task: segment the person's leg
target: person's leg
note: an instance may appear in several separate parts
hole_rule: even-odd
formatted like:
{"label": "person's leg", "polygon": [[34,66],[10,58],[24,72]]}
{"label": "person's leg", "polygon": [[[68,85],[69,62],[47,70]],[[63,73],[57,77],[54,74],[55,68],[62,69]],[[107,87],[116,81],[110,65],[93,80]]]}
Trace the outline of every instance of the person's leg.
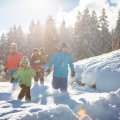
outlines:
{"label": "person's leg", "polygon": [[40,84],[43,84],[44,86],[44,70],[45,69],[41,68],[40,73]]}
{"label": "person's leg", "polygon": [[[13,82],[12,90],[14,91],[19,88],[17,87],[19,86],[18,83],[18,79],[15,79]],[[9,70],[8,72],[11,78],[13,77],[13,76],[16,71],[17,70]]]}
{"label": "person's leg", "polygon": [[30,87],[26,87],[26,94],[25,101],[31,101],[31,96],[30,91]]}
{"label": "person's leg", "polygon": [[36,76],[34,76],[34,81],[37,82],[38,82],[39,78],[38,72],[36,72]]}
{"label": "person's leg", "polygon": [[21,87],[21,90],[18,96],[18,100],[24,99],[23,98],[26,94],[26,90],[24,85],[19,86]]}
{"label": "person's leg", "polygon": [[67,82],[68,82],[67,78],[61,78],[60,83],[60,88],[61,92],[67,92]]}
{"label": "person's leg", "polygon": [[15,79],[13,82],[13,86],[12,90],[14,91],[18,89],[19,88],[18,79]]}
{"label": "person's leg", "polygon": [[52,85],[54,89],[59,89],[60,87],[60,78],[54,77],[53,75],[53,78]]}

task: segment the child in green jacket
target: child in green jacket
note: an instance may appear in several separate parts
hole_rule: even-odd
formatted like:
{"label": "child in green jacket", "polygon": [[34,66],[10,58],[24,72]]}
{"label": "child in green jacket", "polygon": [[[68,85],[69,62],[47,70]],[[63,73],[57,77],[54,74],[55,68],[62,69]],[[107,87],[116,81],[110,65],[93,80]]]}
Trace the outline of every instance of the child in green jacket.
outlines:
{"label": "child in green jacket", "polygon": [[28,58],[25,56],[24,56],[21,61],[20,68],[15,72],[11,81],[11,83],[14,79],[18,78],[19,80],[19,84],[21,88],[21,90],[18,96],[18,100],[21,100],[24,96],[26,101],[30,101],[31,99],[30,90],[32,77],[36,75],[36,72],[28,65],[30,65],[29,62]]}

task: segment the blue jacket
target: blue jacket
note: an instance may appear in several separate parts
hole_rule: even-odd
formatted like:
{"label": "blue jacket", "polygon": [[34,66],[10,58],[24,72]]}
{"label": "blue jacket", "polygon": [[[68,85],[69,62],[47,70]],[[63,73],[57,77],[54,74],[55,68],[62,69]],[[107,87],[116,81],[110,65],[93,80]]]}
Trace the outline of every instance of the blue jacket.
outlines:
{"label": "blue jacket", "polygon": [[73,58],[68,52],[59,51],[55,53],[49,60],[48,64],[48,68],[51,69],[53,64],[54,66],[54,71],[53,76],[60,78],[67,78],[68,76],[68,64],[72,72],[73,70],[74,72]]}

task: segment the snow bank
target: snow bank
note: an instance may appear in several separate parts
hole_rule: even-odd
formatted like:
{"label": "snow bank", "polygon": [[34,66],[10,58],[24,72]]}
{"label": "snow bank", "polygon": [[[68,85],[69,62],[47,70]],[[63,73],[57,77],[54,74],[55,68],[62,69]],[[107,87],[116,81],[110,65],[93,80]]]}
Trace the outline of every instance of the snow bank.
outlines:
{"label": "snow bank", "polygon": [[70,108],[64,105],[59,105],[56,107],[51,109],[38,111],[37,113],[31,114],[30,113],[25,115],[22,117],[17,120],[29,120],[27,119],[32,120],[79,120],[77,116],[71,111],[73,110],[70,110]]}
{"label": "snow bank", "polygon": [[33,101],[37,101],[41,96],[42,95],[47,95],[48,93],[48,86],[44,86],[37,83],[36,83],[34,84],[33,85],[31,91],[32,102]]}
{"label": "snow bank", "polygon": [[[15,100],[9,101],[0,101],[0,119],[13,120],[79,120],[78,116],[76,115],[79,111],[84,110],[85,112],[85,114],[81,115],[80,120],[118,120],[120,117],[120,88],[118,91],[112,92],[107,95],[107,97],[100,98],[91,102],[84,97],[82,98],[81,99],[79,94],[77,98],[75,98],[77,96],[73,96],[75,99],[79,99],[79,103],[78,101],[77,106],[79,108],[75,115],[75,113],[73,111],[73,109],[70,109],[67,105],[48,105],[44,106],[39,104],[40,103],[28,103],[20,101]],[[90,93],[94,95],[97,93]],[[70,99],[66,101],[69,103],[70,103],[69,101]],[[100,92],[99,94],[101,94]],[[81,102],[81,106],[80,104]]]}
{"label": "snow bank", "polygon": [[97,57],[90,58],[76,62],[75,64],[75,68],[76,74],[75,81],[81,81],[87,85],[91,86],[96,84],[97,89],[100,91],[105,91],[109,92],[110,91],[114,91],[120,88],[120,50],[117,51],[101,55]]}
{"label": "snow bank", "polygon": [[68,106],[64,105],[59,105],[57,106],[55,105],[51,107],[39,105],[31,103],[26,103],[18,101],[8,101],[10,102],[2,103],[1,106],[0,111],[1,109],[0,115],[0,119],[15,120],[79,120],[79,119]]}
{"label": "snow bank", "polygon": [[[46,96],[47,103],[44,105],[40,104],[42,103],[38,101],[37,103],[32,103],[15,100],[3,100],[1,98],[0,105],[0,120],[79,120],[78,115],[77,115],[79,111],[83,110],[86,112],[80,118],[80,120],[91,120],[91,118],[94,120],[118,120],[120,117],[120,89],[114,92],[106,93],[106,95],[100,95],[104,93],[89,93],[80,91],[75,93],[73,92],[69,94],[63,94],[57,95],[59,94],[48,96],[49,97]],[[1,93],[1,95],[3,98],[4,94],[5,93]],[[53,99],[54,101],[54,103],[49,102]],[[8,94],[8,99],[9,99],[9,95]],[[96,99],[93,98],[97,97],[96,98]],[[41,99],[40,97],[39,100]]]}
{"label": "snow bank", "polygon": [[114,92],[108,93],[110,94],[106,97],[108,98],[102,98],[96,101],[91,104],[88,104],[83,108],[86,109],[87,113],[94,119],[103,120],[116,120],[120,119],[120,89]]}

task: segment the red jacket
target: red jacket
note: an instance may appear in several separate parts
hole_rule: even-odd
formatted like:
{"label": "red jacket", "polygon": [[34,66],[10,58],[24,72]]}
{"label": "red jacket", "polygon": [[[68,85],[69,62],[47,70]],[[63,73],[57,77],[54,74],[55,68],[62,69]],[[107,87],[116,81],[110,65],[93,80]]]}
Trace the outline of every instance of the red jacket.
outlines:
{"label": "red jacket", "polygon": [[20,62],[23,56],[21,53],[16,52],[15,54],[9,54],[7,60],[7,66],[6,66],[8,70],[17,70],[20,66]]}

